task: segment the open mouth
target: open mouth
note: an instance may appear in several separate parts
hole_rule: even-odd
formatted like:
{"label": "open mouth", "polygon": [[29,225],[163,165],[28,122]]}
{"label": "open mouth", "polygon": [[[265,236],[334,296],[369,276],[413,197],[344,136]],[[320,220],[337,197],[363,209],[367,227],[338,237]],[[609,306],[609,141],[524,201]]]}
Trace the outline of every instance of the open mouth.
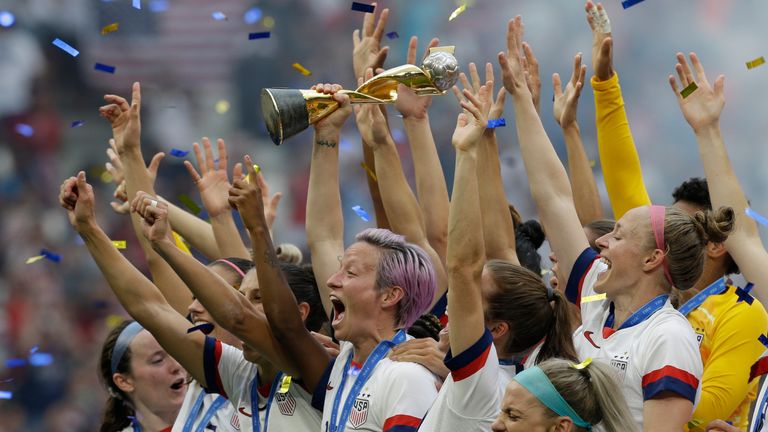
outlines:
{"label": "open mouth", "polygon": [[345,313],[345,306],[342,301],[337,298],[332,296],[330,299],[332,303],[334,311],[334,318],[332,324],[335,325],[339,323],[343,320]]}
{"label": "open mouth", "polygon": [[604,277],[611,269],[612,265],[611,261],[603,257],[601,257],[599,261],[606,266],[605,270],[601,271],[598,275],[598,277]]}
{"label": "open mouth", "polygon": [[180,378],[173,382],[173,384],[169,387],[173,390],[176,391],[180,390],[187,384],[185,379],[184,378]]}

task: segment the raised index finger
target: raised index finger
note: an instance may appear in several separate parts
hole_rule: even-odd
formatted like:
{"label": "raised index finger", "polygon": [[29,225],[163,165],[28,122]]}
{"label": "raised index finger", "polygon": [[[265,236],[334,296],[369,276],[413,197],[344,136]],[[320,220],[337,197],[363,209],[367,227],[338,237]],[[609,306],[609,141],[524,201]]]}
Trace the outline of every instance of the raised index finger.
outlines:
{"label": "raised index finger", "polygon": [[388,19],[389,13],[389,9],[384,9],[381,14],[375,29],[373,33],[373,38],[380,42],[381,39],[385,30]]}

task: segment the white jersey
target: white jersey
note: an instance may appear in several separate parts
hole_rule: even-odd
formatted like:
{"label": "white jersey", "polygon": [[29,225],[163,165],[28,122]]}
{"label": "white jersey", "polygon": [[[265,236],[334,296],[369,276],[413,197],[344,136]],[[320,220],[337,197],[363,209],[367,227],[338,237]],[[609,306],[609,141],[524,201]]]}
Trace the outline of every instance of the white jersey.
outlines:
{"label": "white jersey", "polygon": [[[378,363],[360,392],[356,396],[346,424],[345,431],[388,432],[415,432],[437,395],[438,379],[428,370],[417,363],[392,361],[388,358],[383,358]],[[320,431],[331,432],[331,420],[334,403],[339,391],[342,391],[339,403],[339,416],[356,379],[352,374],[348,375],[343,389],[338,388],[344,375],[350,373],[346,369],[353,352],[353,347],[351,343],[342,340],[339,357],[329,363],[327,370],[314,392],[313,405],[323,413]]]}
{"label": "white jersey", "polygon": [[220,432],[240,430],[238,417],[234,409],[224,396],[216,394],[208,394],[197,381],[193,380],[189,385],[184,400],[172,429],[172,432],[182,432],[215,431]]}
{"label": "white jersey", "polygon": [[566,289],[566,294],[570,300],[581,307],[582,325],[574,335],[574,344],[580,359],[592,358],[613,366],[618,373],[620,384],[633,416],[639,426],[643,425],[643,403],[658,396],[661,392],[671,392],[689,400],[695,405],[700,397],[699,381],[704,373],[696,336],[691,326],[684,316],[674,309],[668,299],[662,296],[656,298],[635,313],[616,331],[611,328],[613,317],[613,303],[606,299],[581,303],[581,299],[596,295],[593,288],[599,274],[607,269],[607,265],[597,260],[599,256],[591,249],[585,249],[574,265]]}
{"label": "white jersey", "polygon": [[[280,390],[284,375],[280,374],[270,386],[266,398],[259,390],[258,366],[246,360],[240,350],[213,338],[206,338],[205,361],[204,360],[206,380],[210,382],[208,390],[221,394],[228,398],[238,415],[240,430],[245,432],[262,431],[315,431],[319,429],[321,414],[311,406],[311,395],[301,387],[300,382],[292,381],[289,386],[287,380],[285,393]],[[252,417],[255,410],[258,413],[256,417]]]}

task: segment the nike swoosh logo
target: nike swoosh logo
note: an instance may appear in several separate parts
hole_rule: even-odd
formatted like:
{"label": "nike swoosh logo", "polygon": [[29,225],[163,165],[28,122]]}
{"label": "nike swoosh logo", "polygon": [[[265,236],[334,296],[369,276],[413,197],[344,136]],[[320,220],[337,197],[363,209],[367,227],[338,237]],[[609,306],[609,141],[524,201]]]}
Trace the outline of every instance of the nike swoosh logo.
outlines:
{"label": "nike swoosh logo", "polygon": [[326,389],[328,391],[334,390],[333,389],[334,387],[329,384],[327,384]]}
{"label": "nike swoosh logo", "polygon": [[596,348],[600,349],[601,347],[599,346],[592,340],[591,335],[595,333],[591,331],[585,331],[584,333],[584,337],[587,339],[590,344]]}
{"label": "nike swoosh logo", "polygon": [[245,407],[240,407],[239,410],[240,413],[248,417],[252,417],[252,415],[247,413],[245,410]]}

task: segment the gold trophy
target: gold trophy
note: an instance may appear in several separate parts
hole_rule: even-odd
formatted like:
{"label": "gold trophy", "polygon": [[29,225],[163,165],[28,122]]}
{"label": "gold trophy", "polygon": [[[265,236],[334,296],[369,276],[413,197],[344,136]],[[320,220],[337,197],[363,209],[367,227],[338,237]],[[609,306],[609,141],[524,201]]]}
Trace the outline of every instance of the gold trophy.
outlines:
{"label": "gold trophy", "polygon": [[[389,69],[367,81],[355,90],[342,90],[338,92],[349,96],[351,103],[366,103],[385,104],[394,103],[397,98],[397,88],[400,83],[407,86],[420,96],[443,94],[454,85],[458,78],[459,70],[458,63],[453,54],[453,47],[438,47],[430,49],[430,53],[423,62],[422,67],[408,64]],[[321,120],[336,110],[339,105],[332,96],[311,90],[267,88],[261,90],[261,104],[262,114],[271,138],[276,145],[280,145],[284,140],[306,129],[309,125]]]}

